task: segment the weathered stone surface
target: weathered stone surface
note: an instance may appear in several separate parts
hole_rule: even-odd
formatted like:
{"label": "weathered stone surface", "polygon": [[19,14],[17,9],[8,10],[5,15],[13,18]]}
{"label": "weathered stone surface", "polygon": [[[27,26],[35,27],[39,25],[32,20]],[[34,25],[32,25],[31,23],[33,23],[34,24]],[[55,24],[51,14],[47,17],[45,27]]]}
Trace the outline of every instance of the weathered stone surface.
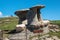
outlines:
{"label": "weathered stone surface", "polygon": [[56,40],[60,40],[57,36],[55,36],[51,37]]}
{"label": "weathered stone surface", "polygon": [[49,29],[47,25],[46,27],[43,27],[43,34],[45,34],[49,33]]}
{"label": "weathered stone surface", "polygon": [[3,38],[3,40],[10,40],[7,38]]}
{"label": "weathered stone surface", "polygon": [[13,40],[11,39],[16,40],[17,39],[22,40],[26,40],[26,35],[27,35],[27,39],[29,39],[30,36],[34,36],[35,34],[27,30],[27,34],[26,33],[26,31],[22,31],[21,33],[11,34],[9,37],[10,40]]}
{"label": "weathered stone surface", "polygon": [[25,24],[18,24],[20,25],[16,25],[16,32],[23,31],[25,28],[26,27]]}

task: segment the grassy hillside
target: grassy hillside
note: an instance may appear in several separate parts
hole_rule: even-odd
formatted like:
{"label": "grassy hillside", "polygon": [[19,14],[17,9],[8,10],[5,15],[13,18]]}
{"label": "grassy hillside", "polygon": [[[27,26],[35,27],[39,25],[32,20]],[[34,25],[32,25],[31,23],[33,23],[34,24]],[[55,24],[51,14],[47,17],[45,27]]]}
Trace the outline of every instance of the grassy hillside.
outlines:
{"label": "grassy hillside", "polygon": [[[8,17],[4,18],[0,18],[0,29],[5,30],[11,30],[15,29],[16,24],[18,24],[18,18],[16,17]],[[53,24],[55,24],[60,25],[60,20],[54,20],[50,22]]]}
{"label": "grassy hillside", "polygon": [[16,17],[8,17],[4,18],[0,18],[0,29],[3,30],[11,30],[15,29],[15,27],[18,22],[18,18]]}
{"label": "grassy hillside", "polygon": [[60,26],[60,20],[55,20],[51,21],[52,24],[56,24]]}

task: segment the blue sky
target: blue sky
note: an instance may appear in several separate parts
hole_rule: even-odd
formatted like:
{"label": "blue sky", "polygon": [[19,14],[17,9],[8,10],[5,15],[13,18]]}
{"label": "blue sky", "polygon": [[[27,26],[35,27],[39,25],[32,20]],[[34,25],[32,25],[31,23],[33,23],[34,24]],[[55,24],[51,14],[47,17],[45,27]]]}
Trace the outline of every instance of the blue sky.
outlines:
{"label": "blue sky", "polygon": [[13,15],[15,16],[14,12],[18,10],[29,8],[35,5],[40,5],[38,4],[45,5],[45,9],[44,7],[41,11],[42,17],[43,19],[56,20],[60,20],[60,0],[0,0],[0,17],[6,16],[4,17],[8,16]]}

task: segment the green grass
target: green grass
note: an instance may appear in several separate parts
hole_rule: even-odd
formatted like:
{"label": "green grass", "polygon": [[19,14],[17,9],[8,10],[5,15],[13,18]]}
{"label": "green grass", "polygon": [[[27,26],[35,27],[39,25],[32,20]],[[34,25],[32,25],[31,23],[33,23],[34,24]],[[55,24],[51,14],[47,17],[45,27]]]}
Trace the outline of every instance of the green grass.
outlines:
{"label": "green grass", "polygon": [[[15,29],[16,24],[18,24],[18,18],[14,17],[10,17],[6,18],[0,18],[0,22],[3,22],[1,23],[0,24],[0,29],[3,30],[11,30]],[[8,20],[10,21],[5,21]]]}
{"label": "green grass", "polygon": [[60,26],[60,20],[55,20],[51,21],[52,24],[56,24]]}
{"label": "green grass", "polygon": [[51,36],[56,36],[60,38],[60,32],[49,32],[48,34]]}

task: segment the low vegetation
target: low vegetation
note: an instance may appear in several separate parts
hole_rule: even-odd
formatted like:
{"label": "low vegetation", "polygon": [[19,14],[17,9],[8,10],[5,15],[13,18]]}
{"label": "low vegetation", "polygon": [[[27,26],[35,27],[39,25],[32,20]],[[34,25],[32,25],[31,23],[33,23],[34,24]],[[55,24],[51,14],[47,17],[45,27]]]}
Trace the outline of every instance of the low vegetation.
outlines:
{"label": "low vegetation", "polygon": [[11,30],[15,29],[16,24],[18,24],[18,18],[16,17],[8,17],[4,18],[0,18],[0,29],[3,30]]}
{"label": "low vegetation", "polygon": [[50,22],[53,24],[55,24],[60,26],[60,20],[54,20]]}
{"label": "low vegetation", "polygon": [[58,36],[56,37],[60,38],[60,32],[49,32],[49,35],[52,36]]}

